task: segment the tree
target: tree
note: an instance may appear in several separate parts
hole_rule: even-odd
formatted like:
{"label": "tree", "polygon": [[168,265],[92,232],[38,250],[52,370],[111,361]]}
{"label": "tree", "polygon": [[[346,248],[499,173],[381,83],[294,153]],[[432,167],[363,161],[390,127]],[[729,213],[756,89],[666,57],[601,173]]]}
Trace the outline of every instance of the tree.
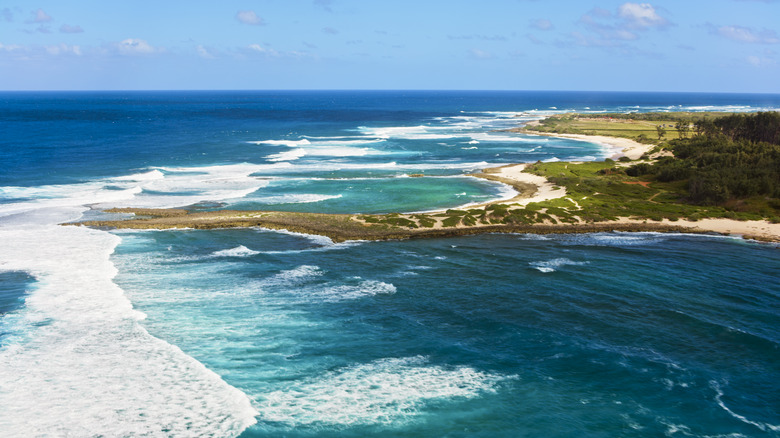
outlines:
{"label": "tree", "polygon": [[657,125],[656,128],[659,141],[665,136],[666,132],[666,131],[663,126],[664,125]]}
{"label": "tree", "polygon": [[687,120],[680,120],[675,124],[675,128],[678,132],[680,138],[686,138],[688,137],[688,133],[690,129],[690,122]]}

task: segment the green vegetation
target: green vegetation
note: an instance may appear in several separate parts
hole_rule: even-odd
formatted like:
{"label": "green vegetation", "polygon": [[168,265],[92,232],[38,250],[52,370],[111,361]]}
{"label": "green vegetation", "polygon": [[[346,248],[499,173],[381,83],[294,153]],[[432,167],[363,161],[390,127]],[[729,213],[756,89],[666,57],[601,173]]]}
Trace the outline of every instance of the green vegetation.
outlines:
{"label": "green vegetation", "polygon": [[713,120],[701,120],[694,123],[695,134],[690,138],[684,138],[671,141],[669,147],[676,157],[663,158],[653,164],[645,163],[636,164],[625,171],[628,175],[666,183],[681,183],[687,190],[683,197],[685,201],[699,205],[720,205],[736,211],[750,212],[763,216],[774,217],[780,215],[777,206],[780,202],[780,113],[758,113],[749,115],[731,115]]}
{"label": "green vegetation", "polygon": [[[698,120],[689,114],[655,114],[611,115],[597,118],[572,115],[548,119],[541,124],[542,129],[580,129],[582,133],[628,137],[641,140],[652,134],[660,138],[668,135],[671,139],[660,143],[655,152],[665,149],[674,154],[633,162],[626,158],[576,164],[563,162],[537,163],[526,167],[526,171],[542,176],[566,193],[562,197],[521,207],[511,203],[497,203],[479,207],[424,214],[346,215],[308,213],[227,211],[193,212],[182,210],[118,209],[113,212],[134,213],[137,219],[121,221],[95,221],[84,223],[91,226],[130,228],[212,228],[257,226],[326,235],[338,241],[353,239],[390,239],[427,236],[432,237],[488,232],[588,232],[618,229],[629,231],[678,229],[653,223],[665,219],[672,221],[686,218],[693,221],[709,218],[729,218],[741,220],[767,219],[780,224],[780,113],[737,114],[715,117],[711,114],[700,114]],[[612,221],[622,217],[645,220],[645,224],[630,224],[596,223]],[[490,178],[492,174],[484,173],[481,177]]]}
{"label": "green vegetation", "polygon": [[[566,187],[567,197],[528,205],[528,210],[543,210],[549,215],[554,215],[560,222],[575,222],[579,219],[588,222],[615,220],[620,217],[628,217],[658,221],[663,219],[676,220],[696,214],[699,218],[708,217],[728,217],[734,213],[721,206],[699,206],[685,203],[686,194],[685,185],[678,182],[662,182],[629,176],[620,168],[611,167],[608,163],[600,162],[577,164],[559,163],[539,163],[529,168],[530,172],[546,177],[556,184]],[[759,215],[744,213],[733,216],[743,219],[760,219]]]}
{"label": "green vegetation", "polygon": [[604,114],[592,115],[570,114],[554,116],[541,121],[539,125],[525,127],[527,130],[543,133],[598,135],[626,138],[643,143],[653,143],[659,140],[680,138],[680,130],[672,130],[678,124],[687,126],[689,118],[688,113],[648,113],[644,114]]}

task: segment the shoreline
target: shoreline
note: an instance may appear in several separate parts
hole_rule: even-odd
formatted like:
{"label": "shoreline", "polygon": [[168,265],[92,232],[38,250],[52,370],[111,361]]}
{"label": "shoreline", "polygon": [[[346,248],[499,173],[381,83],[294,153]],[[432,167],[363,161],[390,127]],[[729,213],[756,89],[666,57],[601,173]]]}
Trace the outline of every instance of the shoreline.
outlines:
{"label": "shoreline", "polygon": [[539,121],[532,121],[527,123],[522,127],[510,131],[529,135],[562,138],[584,141],[601,145],[612,153],[608,158],[615,160],[621,157],[625,156],[633,160],[637,160],[641,158],[643,154],[648,153],[657,145],[640,143],[634,140],[618,137],[612,137],[599,135],[573,134],[553,133],[530,130],[525,127],[530,126],[539,125]]}
{"label": "shoreline", "polygon": [[499,203],[506,203],[517,204],[523,206],[533,202],[539,202],[559,198],[565,196],[566,192],[565,188],[556,186],[543,177],[536,175],[524,172],[525,168],[531,163],[520,163],[484,169],[480,172],[468,175],[474,177],[502,183],[510,186],[519,193],[512,198],[504,200],[489,201],[472,206],[477,208]]}
{"label": "shoreline", "polygon": [[[745,221],[721,218],[704,218],[697,221],[664,219],[660,221],[622,217],[612,221],[560,223],[545,221],[538,223],[496,223],[491,220],[491,207],[504,206],[510,211],[519,211],[529,204],[565,197],[567,193],[565,188],[556,186],[543,177],[524,172],[529,163],[521,163],[486,169],[470,176],[507,184],[519,193],[511,199],[497,200],[468,207],[468,213],[482,213],[482,220],[467,224],[465,218],[447,226],[444,217],[452,210],[417,213],[380,215],[304,213],[269,211],[236,211],[228,210],[194,213],[181,209],[118,208],[105,211],[111,213],[129,213],[137,216],[133,219],[79,222],[62,224],[121,229],[185,229],[247,228],[256,227],[326,236],[337,242],[352,240],[380,240],[446,237],[490,233],[562,234],[618,231],[629,232],[676,232],[680,233],[733,235],[764,242],[780,242],[780,225],[763,220]],[[615,157],[626,156],[637,159],[654,147],[628,139],[589,135],[536,133],[532,131],[517,130],[528,134],[567,138],[600,143],[616,151]],[[368,217],[380,217],[384,220],[368,221]],[[427,218],[429,226],[422,226]]]}
{"label": "shoreline", "polygon": [[[780,243],[780,224],[772,224],[766,221],[740,221],[729,219],[702,219],[695,222],[687,220],[671,221],[667,219],[655,221],[641,219],[621,218],[615,221],[569,223],[509,224],[479,224],[472,226],[443,227],[440,223],[430,228],[392,228],[384,226],[375,227],[371,224],[359,221],[355,215],[338,215],[279,212],[241,211],[222,211],[217,212],[185,214],[172,216],[142,218],[114,221],[95,221],[61,224],[68,226],[86,226],[107,229],[137,229],[141,230],[259,228],[325,236],[336,242],[360,240],[372,241],[381,240],[401,240],[413,238],[437,238],[494,233],[507,234],[577,234],[607,232],[653,232],[733,236],[761,242]],[[121,209],[126,214],[133,209]]]}

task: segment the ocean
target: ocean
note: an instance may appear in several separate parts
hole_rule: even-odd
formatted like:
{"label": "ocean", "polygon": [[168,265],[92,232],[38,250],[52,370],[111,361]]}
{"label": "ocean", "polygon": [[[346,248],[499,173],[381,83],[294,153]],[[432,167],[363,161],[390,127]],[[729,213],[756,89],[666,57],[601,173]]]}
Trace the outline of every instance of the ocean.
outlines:
{"label": "ocean", "polygon": [[422,91],[1,92],[0,99],[0,430],[4,436],[425,437],[779,437],[780,428],[780,246],[731,236],[636,233],[560,235],[498,234],[422,240],[335,243],[324,237],[259,229],[148,231],[106,230],[59,226],[64,222],[117,216],[100,211],[110,207],[273,210],[339,213],[417,212],[457,207],[515,196],[511,187],[467,176],[471,172],[508,163],[566,160],[602,160],[613,152],[600,144],[506,132],[524,122],[563,112],[755,111],[780,109],[780,95],[649,93]]}

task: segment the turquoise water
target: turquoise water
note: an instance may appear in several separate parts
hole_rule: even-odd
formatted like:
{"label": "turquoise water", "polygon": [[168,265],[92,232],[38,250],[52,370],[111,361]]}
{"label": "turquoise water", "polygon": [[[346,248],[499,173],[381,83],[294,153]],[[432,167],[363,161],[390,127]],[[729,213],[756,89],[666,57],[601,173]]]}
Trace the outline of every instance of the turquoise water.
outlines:
{"label": "turquoise water", "polygon": [[[562,236],[494,235],[449,239],[335,245],[302,236],[284,236],[257,230],[126,233],[114,261],[123,273],[117,281],[138,308],[149,315],[149,331],[171,341],[251,397],[259,410],[258,421],[243,436],[443,436],[570,436],[573,431],[586,436],[651,436],[685,434],[704,436],[732,433],[754,436],[777,434],[774,377],[780,372],[777,342],[780,254],[774,247],[732,239],[677,235],[612,233]],[[734,265],[735,258],[751,263],[749,268]]]}
{"label": "turquoise water", "polygon": [[511,188],[466,176],[482,168],[523,161],[603,159],[614,152],[596,144],[515,134],[504,130],[554,112],[752,110],[780,108],[780,95],[506,92],[179,92],[175,93],[0,93],[0,152],[6,171],[0,175],[0,416],[0,429],[13,436],[47,435],[308,437],[315,436],[440,436],[465,437],[575,436],[770,437],[780,435],[780,253],[777,246],[728,237],[646,233],[604,233],[585,235],[487,235],[442,239],[334,244],[328,238],[265,230],[109,231],[57,226],[64,221],[104,217],[98,209],[112,206],[259,209],[344,213],[410,211],[449,208],[513,196]]}

